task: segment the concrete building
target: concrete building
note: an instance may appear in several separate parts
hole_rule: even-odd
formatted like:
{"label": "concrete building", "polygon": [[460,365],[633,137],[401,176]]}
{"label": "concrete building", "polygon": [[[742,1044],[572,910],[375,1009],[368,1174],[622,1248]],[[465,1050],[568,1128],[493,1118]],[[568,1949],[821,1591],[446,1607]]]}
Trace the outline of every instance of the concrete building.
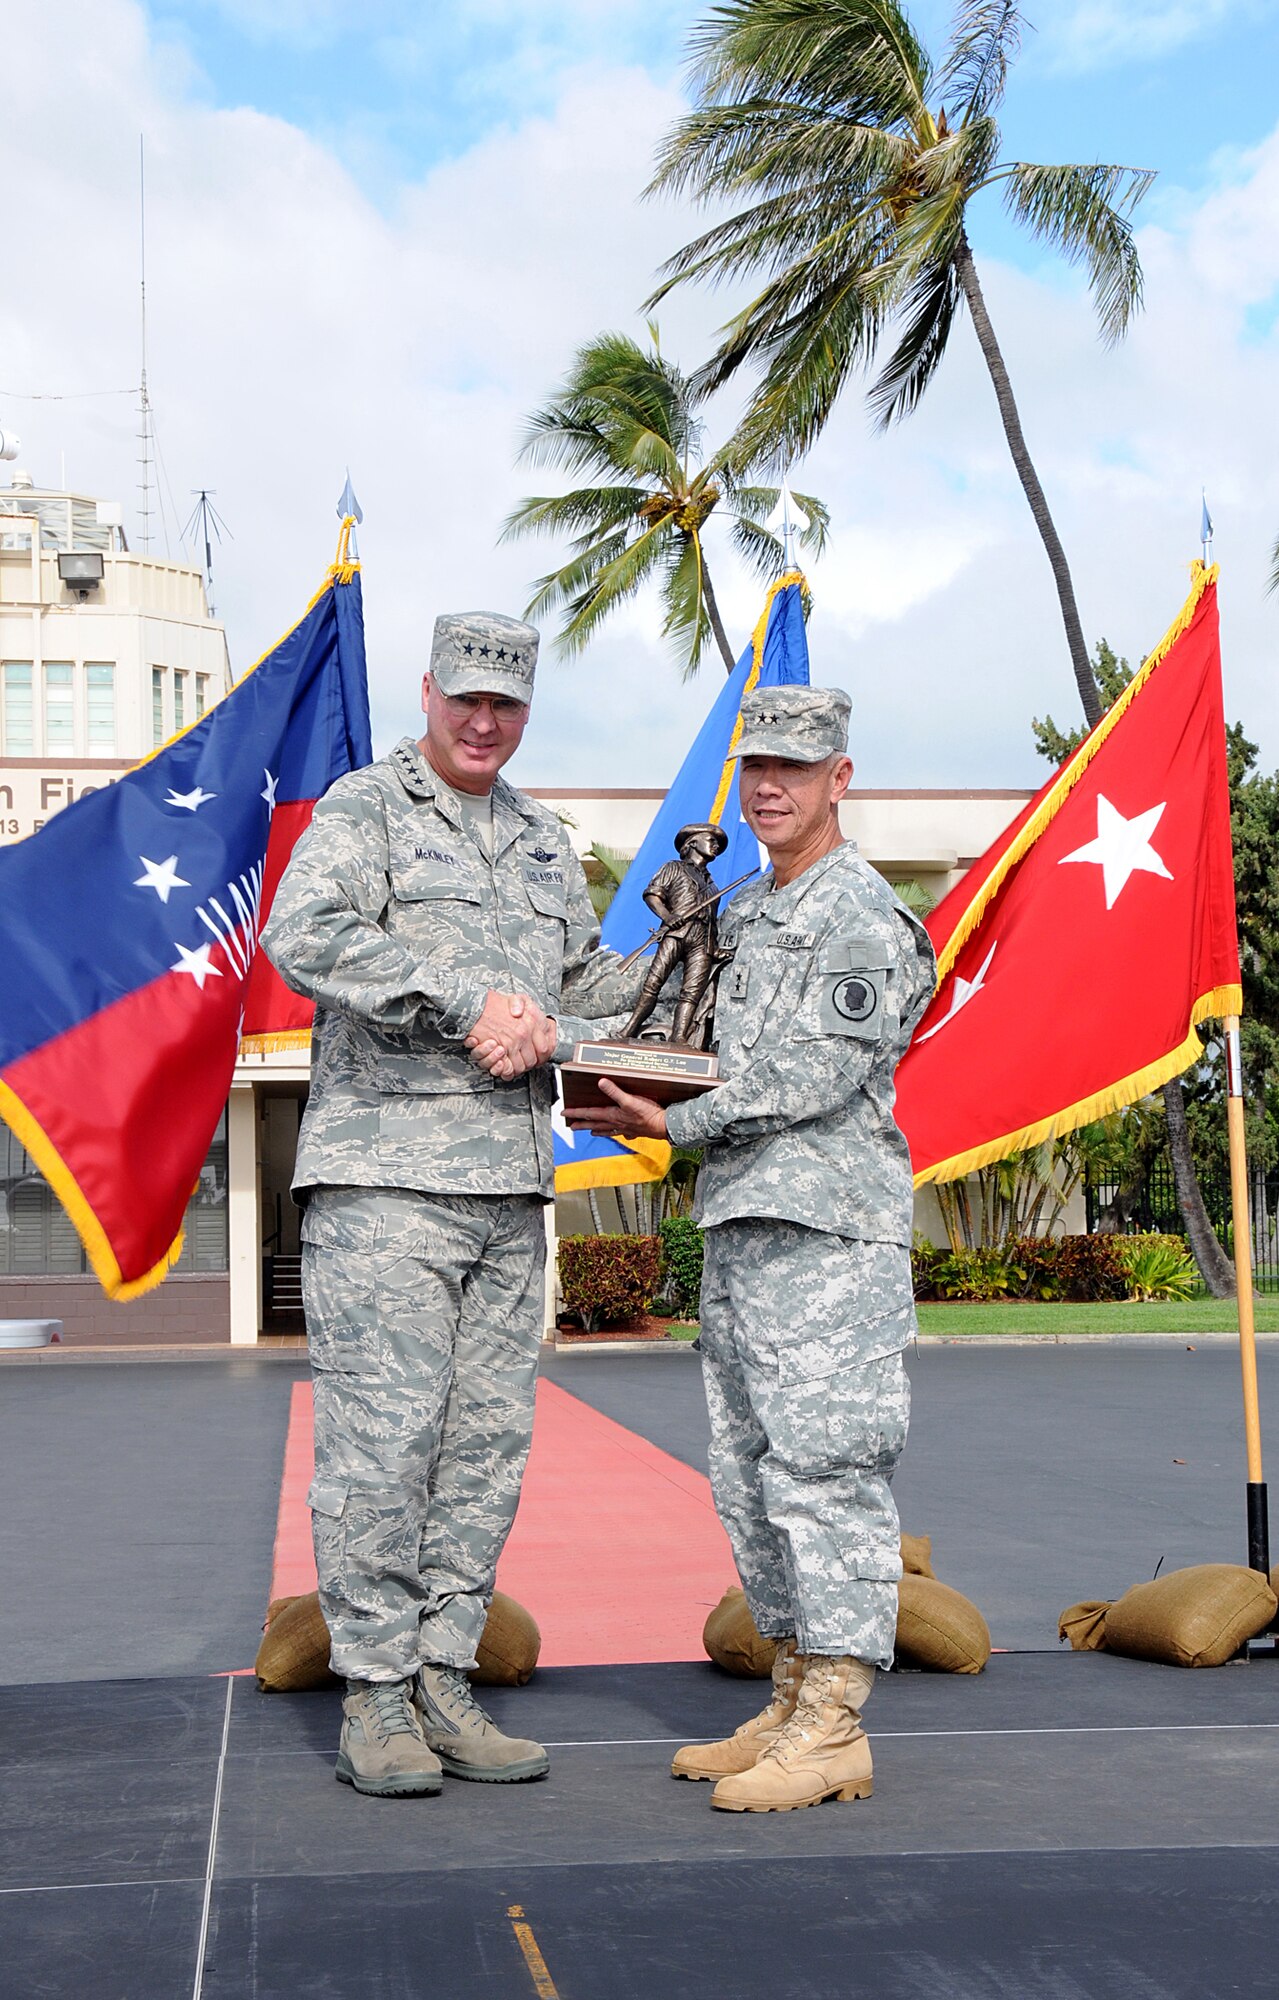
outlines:
{"label": "concrete building", "polygon": [[[121,504],[38,486],[17,468],[8,488],[0,489],[0,846],[31,836],[58,810],[116,778],[219,700],[231,683],[225,631],[210,613],[200,570],[128,548]],[[76,1232],[18,1142],[0,1125],[0,1317],[62,1317],[70,1339],[131,1326],[139,1337],[227,1337],[227,1133],[224,1119],[189,1208],[182,1259],[161,1292],[125,1308],[108,1302],[87,1267]]]}
{"label": "concrete building", "polygon": [[[200,570],[128,549],[118,506],[72,493],[40,489],[17,471],[9,489],[0,489],[0,845],[26,838],[75,798],[116,778],[212,705],[232,685],[224,632],[210,612]],[[70,1340],[213,1340],[247,1344],[300,1330],[299,1219],[288,1192],[310,1069],[304,1050],[241,1057],[227,1106],[187,1215],[183,1256],[162,1288],[121,1306],[105,1300],[59,1203],[7,1128],[0,1127],[0,1317],[61,1317]],[[851,792],[840,813],[844,830],[893,884],[935,903],[1018,812],[1029,794],[1005,790],[862,791]],[[657,789],[572,789],[548,785],[529,788],[562,818],[580,854],[596,846],[630,857],[638,849],[664,795]],[[564,1231],[591,1227],[585,1196],[566,1196],[556,1206]],[[927,1190],[919,1203],[920,1225],[937,1235],[935,1204]],[[599,1198],[607,1220],[615,1198],[605,1190]]]}

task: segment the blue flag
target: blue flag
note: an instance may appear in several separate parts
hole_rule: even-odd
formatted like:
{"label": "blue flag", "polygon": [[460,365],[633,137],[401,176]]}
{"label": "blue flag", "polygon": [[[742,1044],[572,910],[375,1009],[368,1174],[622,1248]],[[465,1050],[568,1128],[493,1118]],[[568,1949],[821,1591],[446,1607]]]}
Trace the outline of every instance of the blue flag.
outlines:
{"label": "blue flag", "polygon": [[[660,867],[675,857],[674,837],[686,823],[718,823],[728,836],[728,846],[709,869],[718,886],[760,873],[763,860],[758,842],[742,815],[738,793],[736,745],[741,733],[740,710],[744,695],[758,686],[809,683],[809,663],[802,602],[802,578],[793,570],[772,585],[751,641],[723,686],[615,896],[602,924],[602,943],[624,956],[636,950],[652,932],[655,919],[643,900],[643,890]],[[669,1162],[669,1147],[649,1140],[627,1146],[569,1130],[558,1116],[555,1125],[555,1185],[559,1192],[661,1179]]]}
{"label": "blue flag", "polygon": [[204,715],[115,783],[83,795],[30,837],[0,853],[0,1114],[58,1194],[108,1295],[125,1300],[159,1284],[180,1249],[183,1214],[227,1098],[242,1033],[273,998],[256,980],[258,935],[293,842],[332,781],[371,760],[360,583],[345,532],[326,581],[296,625]]}

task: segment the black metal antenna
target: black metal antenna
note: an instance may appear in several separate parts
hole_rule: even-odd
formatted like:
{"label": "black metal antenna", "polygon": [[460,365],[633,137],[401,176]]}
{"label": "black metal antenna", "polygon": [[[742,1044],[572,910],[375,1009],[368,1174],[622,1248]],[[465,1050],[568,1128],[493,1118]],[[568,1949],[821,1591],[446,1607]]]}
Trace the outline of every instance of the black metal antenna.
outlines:
{"label": "black metal antenna", "polygon": [[216,489],[191,489],[197,495],[195,508],[182,531],[184,540],[187,536],[197,537],[203,543],[206,584],[210,615],[216,615],[212,596],[213,576],[211,545],[212,538],[222,542],[224,533],[229,540],[235,538],[212,504],[212,496]]}

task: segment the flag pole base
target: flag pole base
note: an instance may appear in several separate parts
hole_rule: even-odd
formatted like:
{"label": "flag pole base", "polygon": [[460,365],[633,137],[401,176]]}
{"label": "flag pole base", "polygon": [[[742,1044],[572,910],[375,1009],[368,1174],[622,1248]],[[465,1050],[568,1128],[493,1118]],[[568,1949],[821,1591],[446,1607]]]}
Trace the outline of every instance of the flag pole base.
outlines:
{"label": "flag pole base", "polygon": [[1270,1562],[1267,1486],[1264,1481],[1248,1482],[1246,1489],[1247,1505],[1248,1560],[1249,1567],[1269,1576]]}

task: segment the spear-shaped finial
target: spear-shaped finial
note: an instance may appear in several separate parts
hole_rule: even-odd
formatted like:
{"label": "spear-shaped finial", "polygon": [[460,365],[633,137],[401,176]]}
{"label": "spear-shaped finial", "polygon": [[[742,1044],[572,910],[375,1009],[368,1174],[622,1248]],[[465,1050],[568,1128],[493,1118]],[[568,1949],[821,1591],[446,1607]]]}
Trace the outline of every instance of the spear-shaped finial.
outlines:
{"label": "spear-shaped finial", "polygon": [[798,506],[785,478],[781,486],[778,503],[765,525],[772,531],[781,533],[784,552],[784,569],[789,570],[796,567],[795,538],[810,527],[809,519]]}
{"label": "spear-shaped finial", "polygon": [[1203,549],[1203,559],[1205,568],[1211,564],[1211,549],[1213,537],[1213,525],[1206,501],[1206,489],[1201,488],[1201,526],[1200,537]]}

